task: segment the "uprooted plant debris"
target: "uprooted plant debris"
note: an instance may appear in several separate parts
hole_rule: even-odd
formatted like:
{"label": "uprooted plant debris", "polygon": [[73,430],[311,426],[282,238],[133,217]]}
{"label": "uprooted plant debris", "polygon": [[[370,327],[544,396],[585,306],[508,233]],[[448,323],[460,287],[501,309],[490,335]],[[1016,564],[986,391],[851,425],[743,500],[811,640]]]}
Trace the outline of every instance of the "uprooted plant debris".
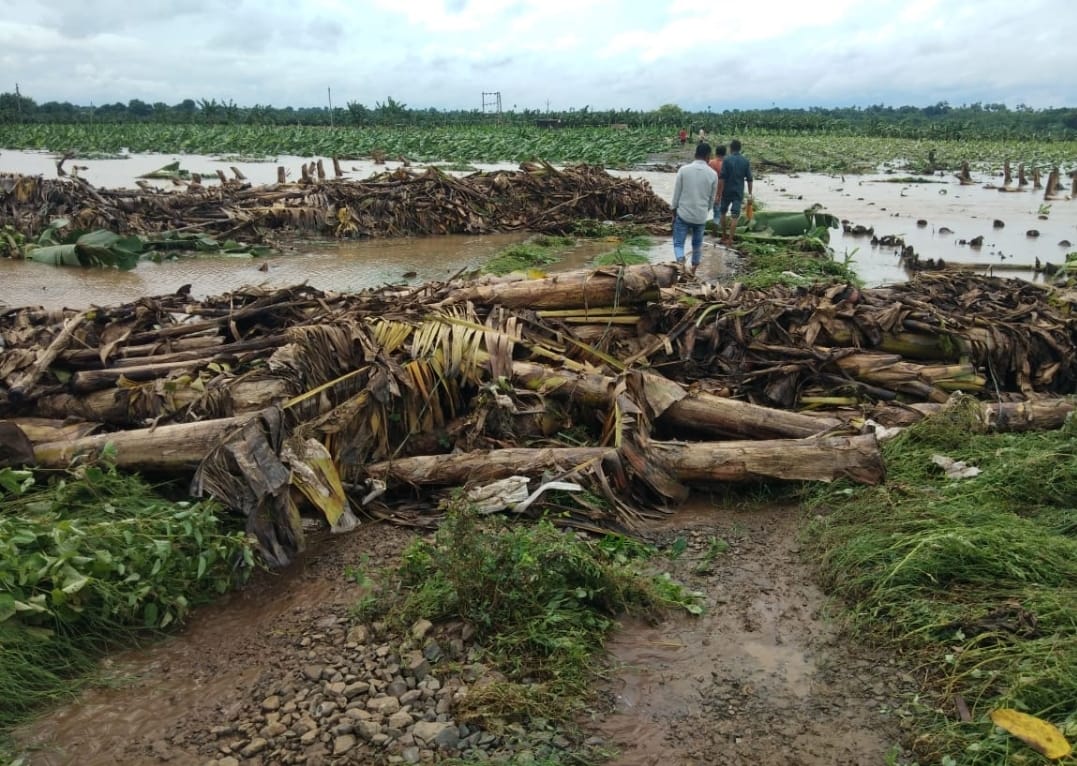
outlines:
{"label": "uprooted plant debris", "polygon": [[193,495],[210,495],[244,514],[268,561],[282,564],[304,546],[300,511],[316,509],[335,530],[355,525],[354,506],[366,514],[414,524],[431,524],[451,488],[465,487],[485,509],[526,511],[528,496],[548,480],[576,482],[589,492],[550,491],[566,522],[585,528],[624,529],[684,498],[689,484],[767,479],[880,482],[885,470],[868,419],[885,426],[908,424],[943,406],[955,391],[980,397],[986,426],[1012,430],[1058,426],[1073,407],[1067,396],[1077,388],[1077,322],[1051,289],[1018,281],[971,275],[921,275],[905,285],[870,290],[844,284],[758,290],[732,285],[680,283],[673,265],[646,265],[573,272],[535,280],[489,279],[335,294],[303,286],[276,290],[248,289],[196,302],[185,292],[83,311],[9,310],[0,317],[0,427],[13,431],[6,463],[59,466],[109,446],[120,468],[193,477]]}
{"label": "uprooted plant debris", "polygon": [[579,219],[629,221],[656,231],[668,231],[671,209],[643,180],[612,177],[599,166],[580,165],[559,170],[545,163],[523,163],[518,171],[479,172],[457,178],[432,167],[420,172],[402,168],[361,180],[333,179],[261,186],[230,179],[211,186],[188,182],[180,191],[162,191],[144,182],[136,189],[100,189],[79,178],[44,179],[38,176],[0,176],[0,229],[8,225],[27,237],[36,237],[56,216],[71,219],[79,230],[107,229],[118,233],[149,234],[195,229],[218,238],[237,238],[259,243],[281,230],[336,237],[382,237],[526,230],[547,233],[567,233]]}

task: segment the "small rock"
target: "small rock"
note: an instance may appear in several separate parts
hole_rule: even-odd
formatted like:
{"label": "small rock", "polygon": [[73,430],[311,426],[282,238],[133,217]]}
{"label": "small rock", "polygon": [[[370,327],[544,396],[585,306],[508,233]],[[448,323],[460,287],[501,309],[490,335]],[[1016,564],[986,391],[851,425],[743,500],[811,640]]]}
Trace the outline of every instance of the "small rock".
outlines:
{"label": "small rock", "polygon": [[325,689],[326,693],[336,696],[342,695],[347,686],[344,682],[338,682],[334,683],[327,683]]}
{"label": "small rock", "polygon": [[287,731],[287,726],[278,722],[273,722],[268,724],[261,730],[260,734],[265,737],[270,739],[275,738]]}
{"label": "small rock", "polygon": [[352,749],[356,744],[356,738],[350,734],[346,734],[335,738],[333,742],[333,755],[340,755],[345,753]]}
{"label": "small rock", "polygon": [[411,628],[411,635],[416,640],[422,640],[433,629],[433,625],[429,620],[421,619],[416,621]]}
{"label": "small rock", "polygon": [[405,675],[411,676],[420,681],[428,675],[430,669],[430,665],[427,659],[422,652],[414,651],[404,657],[404,669]]}
{"label": "small rock", "polygon": [[323,667],[319,665],[305,665],[302,669],[302,673],[304,677],[313,682],[320,680],[322,675]]}
{"label": "small rock", "polygon": [[262,701],[262,710],[266,712],[270,712],[278,710],[281,706],[281,698],[277,695],[272,695]]}
{"label": "small rock", "polygon": [[404,763],[411,764],[419,763],[421,756],[419,748],[414,746],[405,748],[401,751],[401,755],[404,761]]}
{"label": "small rock", "polygon": [[239,766],[239,760],[232,756],[226,756],[215,761],[216,766]]}
{"label": "small rock", "polygon": [[267,747],[268,743],[266,739],[260,737],[256,737],[241,750],[241,755],[245,758],[250,758],[262,752]]}
{"label": "small rock", "polygon": [[388,721],[388,726],[393,729],[397,729],[402,731],[413,723],[413,718],[407,711],[399,711],[389,716]]}
{"label": "small rock", "polygon": [[300,742],[303,746],[307,746],[316,741],[319,737],[321,732],[317,729],[311,729],[302,734],[300,738]]}
{"label": "small rock", "polygon": [[367,692],[370,688],[370,684],[364,681],[358,681],[346,685],[342,691],[343,696],[349,699]]}
{"label": "small rock", "polygon": [[416,739],[426,744],[444,749],[455,748],[459,740],[459,733],[456,725],[451,722],[434,722],[420,721],[413,727],[413,734]]}
{"label": "small rock", "polygon": [[368,700],[367,705],[367,709],[387,716],[399,711],[401,706],[398,698],[391,696],[378,697]]}
{"label": "small rock", "polygon": [[367,741],[371,741],[376,736],[381,734],[381,726],[377,722],[369,721],[360,721],[355,724],[354,731],[362,738]]}
{"label": "small rock", "polygon": [[347,641],[351,643],[364,644],[369,640],[369,630],[366,625],[357,625],[350,629],[347,634]]}

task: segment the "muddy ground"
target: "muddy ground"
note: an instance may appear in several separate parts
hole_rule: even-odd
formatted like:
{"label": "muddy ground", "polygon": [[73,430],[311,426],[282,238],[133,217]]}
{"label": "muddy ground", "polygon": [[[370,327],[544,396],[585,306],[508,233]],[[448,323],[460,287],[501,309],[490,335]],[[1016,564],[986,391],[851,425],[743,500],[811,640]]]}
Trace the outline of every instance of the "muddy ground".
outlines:
{"label": "muddy ground", "polygon": [[[655,626],[626,622],[609,643],[611,668],[580,741],[619,752],[610,763],[628,766],[725,764],[832,766],[836,764],[880,764],[899,756],[902,727],[901,703],[914,681],[888,659],[841,637],[796,542],[802,514],[796,507],[733,508],[705,496],[695,496],[684,509],[646,533],[656,542],[669,545],[681,537],[689,544],[684,554],[668,564],[676,577],[707,594],[703,617],[678,616]],[[184,632],[148,648],[114,657],[105,664],[110,687],[93,689],[17,733],[31,764],[277,764],[272,737],[263,751],[245,759],[236,726],[258,711],[268,693],[290,692],[321,647],[354,627],[351,608],[366,592],[356,581],[393,561],[415,532],[381,524],[367,524],[351,535],[323,540],[292,571],[265,578],[195,614]],[[287,763],[389,763],[442,758],[441,752],[357,746],[336,757],[329,731],[306,750],[289,751]],[[499,739],[477,755],[507,752]]]}

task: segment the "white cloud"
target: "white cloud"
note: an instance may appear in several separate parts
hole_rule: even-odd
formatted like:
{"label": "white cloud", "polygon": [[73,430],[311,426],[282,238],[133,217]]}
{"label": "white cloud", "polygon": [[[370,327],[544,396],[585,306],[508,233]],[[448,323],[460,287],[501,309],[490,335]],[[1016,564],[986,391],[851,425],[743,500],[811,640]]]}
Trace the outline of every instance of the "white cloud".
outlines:
{"label": "white cloud", "polygon": [[358,101],[371,105],[389,95],[413,107],[470,108],[483,90],[501,90],[504,102],[522,108],[573,107],[649,109],[671,101],[687,108],[828,105],[994,101],[1042,106],[1077,104],[1077,49],[1071,41],[1076,26],[1070,0],[1028,0],[1019,7],[1000,0],[817,0],[759,0],[735,6],[691,0],[367,0],[240,0],[230,5],[201,0],[158,0],[133,4],[125,0],[0,0],[0,62],[6,79],[37,101],[112,102],[134,98],[175,103],[185,98],[230,98],[241,104],[321,105],[326,86],[333,88],[335,102]]}

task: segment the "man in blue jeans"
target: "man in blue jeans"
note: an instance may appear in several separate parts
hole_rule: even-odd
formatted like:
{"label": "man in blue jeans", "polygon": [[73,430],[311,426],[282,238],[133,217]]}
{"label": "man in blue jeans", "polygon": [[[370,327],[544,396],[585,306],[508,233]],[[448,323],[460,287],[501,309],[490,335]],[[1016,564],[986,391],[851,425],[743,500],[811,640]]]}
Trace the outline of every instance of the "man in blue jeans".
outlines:
{"label": "man in blue jeans", "polygon": [[685,242],[691,231],[692,256],[690,273],[694,275],[702,257],[705,223],[714,203],[718,186],[718,175],[708,164],[712,150],[708,143],[702,142],[697,145],[693,162],[680,168],[676,176],[672,201],[674,211],[673,226],[673,241],[675,261],[683,269],[685,262]]}
{"label": "man in blue jeans", "polygon": [[720,214],[719,227],[725,245],[732,246],[740,213],[746,182],[749,202],[752,198],[753,180],[749,160],[741,154],[741,142],[734,138],[730,143],[731,155],[723,160],[720,176],[719,195],[720,195],[719,210]]}

